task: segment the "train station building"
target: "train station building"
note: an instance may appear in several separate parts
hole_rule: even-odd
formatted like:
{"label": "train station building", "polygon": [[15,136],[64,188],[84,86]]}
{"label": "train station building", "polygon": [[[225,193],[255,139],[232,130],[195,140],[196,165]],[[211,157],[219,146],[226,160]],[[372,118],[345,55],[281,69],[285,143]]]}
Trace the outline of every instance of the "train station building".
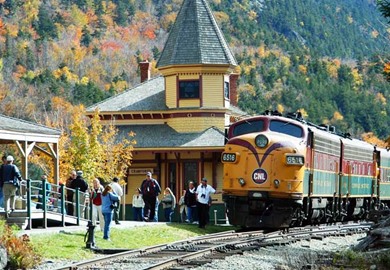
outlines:
{"label": "train station building", "polygon": [[[159,182],[162,188],[170,187],[178,200],[183,190],[187,188],[189,180],[198,183],[205,176],[209,183],[220,192],[222,188],[223,168],[220,159],[225,143],[225,129],[235,120],[246,114],[237,108],[237,83],[238,75],[233,72],[237,63],[206,1],[184,0],[156,66],[161,75],[150,79],[151,62],[140,62],[141,83],[133,88],[87,108],[87,115],[93,115],[98,108],[103,123],[113,122],[119,130],[119,139],[127,137],[130,132],[134,132],[136,143],[133,153],[133,160],[127,176],[126,195],[127,212],[131,211],[132,196],[145,178],[146,172],[150,171]],[[218,218],[224,218],[224,211],[220,194],[212,198],[218,200],[212,204],[214,209],[218,208]]]}

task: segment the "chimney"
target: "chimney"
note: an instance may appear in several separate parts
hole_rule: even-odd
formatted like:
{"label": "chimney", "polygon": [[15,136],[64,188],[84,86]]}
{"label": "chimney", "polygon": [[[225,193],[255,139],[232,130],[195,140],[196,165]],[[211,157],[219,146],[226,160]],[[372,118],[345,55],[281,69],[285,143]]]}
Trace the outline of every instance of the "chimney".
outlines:
{"label": "chimney", "polygon": [[151,67],[150,63],[146,60],[147,61],[141,62],[139,63],[140,71],[140,77],[141,83],[142,83],[150,79],[150,71]]}
{"label": "chimney", "polygon": [[234,106],[237,106],[238,99],[237,90],[237,83],[239,76],[239,74],[232,73],[229,77],[230,95],[230,104]]}

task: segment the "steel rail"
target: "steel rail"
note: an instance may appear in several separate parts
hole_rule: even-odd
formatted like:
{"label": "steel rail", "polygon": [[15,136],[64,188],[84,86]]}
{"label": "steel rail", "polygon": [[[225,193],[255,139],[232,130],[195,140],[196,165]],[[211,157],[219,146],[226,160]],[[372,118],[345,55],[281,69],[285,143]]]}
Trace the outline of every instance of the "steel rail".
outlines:
{"label": "steel rail", "polygon": [[73,270],[78,268],[91,266],[120,258],[127,257],[136,257],[141,256],[146,254],[158,252],[163,250],[166,248],[171,247],[175,245],[182,245],[192,243],[192,244],[205,241],[210,239],[227,238],[237,237],[237,233],[233,230],[206,235],[194,237],[187,239],[165,244],[142,248],[108,255],[103,257],[87,260],[80,262],[70,264],[54,269],[55,270]]}
{"label": "steel rail", "polygon": [[[253,246],[253,250],[258,246],[276,245],[278,241],[291,241],[301,240],[306,237],[313,237],[318,235],[329,236],[336,233],[347,233],[356,232],[359,230],[366,230],[372,226],[372,222],[363,224],[357,223],[353,224],[339,224],[328,226],[314,226],[297,228],[293,228],[288,232],[277,231],[266,233],[262,231],[237,232],[231,231],[195,237],[170,243],[123,252],[72,264],[58,268],[55,270],[75,269],[100,265],[122,259],[127,258],[137,257],[141,258],[150,254],[156,254],[158,259],[158,252],[186,252],[186,254],[182,254],[178,256],[158,262],[140,269],[157,270],[164,269],[187,262],[209,255],[216,251],[225,249],[234,250],[244,247]],[[201,250],[191,251],[191,245],[210,245],[212,246],[200,247]],[[229,240],[228,242],[222,243],[217,243],[217,241]],[[164,259],[162,255],[160,259]]]}

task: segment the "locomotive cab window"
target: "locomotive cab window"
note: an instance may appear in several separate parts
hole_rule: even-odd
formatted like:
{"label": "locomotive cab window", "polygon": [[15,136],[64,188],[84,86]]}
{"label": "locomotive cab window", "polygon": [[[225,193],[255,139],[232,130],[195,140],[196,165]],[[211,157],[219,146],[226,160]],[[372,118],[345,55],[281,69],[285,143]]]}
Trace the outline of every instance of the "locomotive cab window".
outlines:
{"label": "locomotive cab window", "polygon": [[237,124],[234,128],[232,135],[235,137],[235,136],[239,136],[245,134],[253,133],[262,131],[264,127],[264,123],[263,120],[257,120],[253,121],[248,121]]}
{"label": "locomotive cab window", "polygon": [[199,98],[200,94],[199,80],[192,80],[190,81],[180,81],[179,84],[179,98],[182,99],[190,99]]}
{"label": "locomotive cab window", "polygon": [[299,138],[303,137],[303,132],[302,128],[296,125],[289,122],[280,121],[276,120],[272,120],[270,123],[269,129],[272,131],[273,131],[289,135]]}

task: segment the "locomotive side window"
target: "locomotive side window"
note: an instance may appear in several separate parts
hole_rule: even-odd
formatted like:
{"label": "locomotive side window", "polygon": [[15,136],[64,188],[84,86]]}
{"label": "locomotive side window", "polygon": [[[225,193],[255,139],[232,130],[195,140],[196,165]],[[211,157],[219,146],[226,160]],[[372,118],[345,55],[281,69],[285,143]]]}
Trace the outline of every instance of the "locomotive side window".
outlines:
{"label": "locomotive side window", "polygon": [[255,132],[259,132],[263,130],[264,124],[263,120],[255,120],[253,121],[248,121],[237,124],[234,128],[232,135],[235,137],[235,136],[239,136],[245,134],[253,133]]}
{"label": "locomotive side window", "polygon": [[272,131],[273,131],[289,135],[299,138],[303,137],[303,132],[302,128],[291,123],[282,121],[274,120],[273,119],[270,123],[269,129]]}

